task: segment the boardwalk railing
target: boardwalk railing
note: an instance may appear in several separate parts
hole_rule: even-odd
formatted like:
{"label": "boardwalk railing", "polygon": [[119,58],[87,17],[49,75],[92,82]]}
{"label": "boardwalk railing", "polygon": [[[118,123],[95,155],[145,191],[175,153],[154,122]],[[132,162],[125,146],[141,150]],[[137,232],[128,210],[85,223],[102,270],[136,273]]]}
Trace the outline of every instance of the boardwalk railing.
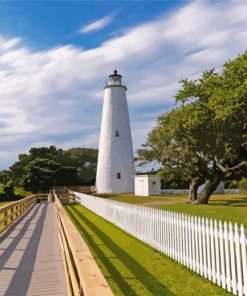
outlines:
{"label": "boardwalk railing", "polygon": [[99,269],[86,244],[73,224],[68,217],[55,191],[54,190],[55,203],[59,228],[59,232],[65,266],[67,286],[68,288],[68,295],[81,295],[90,296],[94,295],[107,296],[114,296],[107,282]]}
{"label": "boardwalk railing", "polygon": [[243,225],[239,228],[235,223],[234,227],[229,223],[196,217],[147,207],[128,204],[74,192],[77,201],[90,210],[109,221],[139,239],[184,265],[192,270],[231,292],[237,295],[243,295],[247,296],[247,242],[245,232]]}
{"label": "boardwalk railing", "polygon": [[48,194],[46,193],[37,193],[37,200],[38,202],[47,201],[48,199]]}
{"label": "boardwalk railing", "polygon": [[35,194],[30,196],[29,196],[18,201],[13,202],[6,205],[2,207],[0,207],[0,234],[8,228],[12,223],[29,209],[37,202],[37,195]]}

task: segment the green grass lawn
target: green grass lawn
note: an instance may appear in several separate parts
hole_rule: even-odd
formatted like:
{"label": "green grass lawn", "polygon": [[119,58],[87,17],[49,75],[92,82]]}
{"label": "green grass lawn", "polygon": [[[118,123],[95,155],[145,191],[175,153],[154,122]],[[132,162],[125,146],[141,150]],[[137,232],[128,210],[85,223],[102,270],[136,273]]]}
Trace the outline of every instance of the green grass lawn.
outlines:
{"label": "green grass lawn", "polygon": [[[243,204],[237,202],[236,204],[234,203],[225,204],[221,202],[218,203],[211,203],[208,205],[203,205],[177,204],[170,204],[161,206],[162,209],[172,211],[194,215],[225,221],[241,224],[247,227],[247,206]],[[245,203],[247,202],[247,198],[245,198]]]}
{"label": "green grass lawn", "polygon": [[5,201],[7,202],[0,202],[0,207],[1,207],[11,202],[9,201]]}
{"label": "green grass lawn", "polygon": [[245,194],[217,195],[213,195],[209,201],[209,205],[194,205],[186,203],[188,197],[184,195],[173,195],[151,196],[150,197],[136,196],[132,194],[110,194],[108,195],[101,195],[102,197],[123,202],[135,204],[143,204],[151,206],[158,207],[162,209],[172,211],[216,219],[224,221],[229,221],[235,223],[235,222],[244,224],[245,227],[247,227],[247,195]]}
{"label": "green grass lawn", "polygon": [[96,261],[113,291],[114,295],[122,295],[126,296],[137,295],[146,296],[150,295],[165,296],[181,295],[186,296],[233,295],[229,293],[184,267],[166,256],[143,243],[106,221],[80,205],[65,206],[66,211],[89,247]]}
{"label": "green grass lawn", "polygon": [[105,198],[110,200],[114,200],[122,202],[134,204],[138,204],[145,203],[151,201],[172,201],[172,202],[176,201],[181,202],[185,202],[187,199],[188,198],[184,196],[186,195],[168,195],[152,196],[148,197],[142,196],[136,196],[133,194],[94,194],[92,195],[97,196]]}

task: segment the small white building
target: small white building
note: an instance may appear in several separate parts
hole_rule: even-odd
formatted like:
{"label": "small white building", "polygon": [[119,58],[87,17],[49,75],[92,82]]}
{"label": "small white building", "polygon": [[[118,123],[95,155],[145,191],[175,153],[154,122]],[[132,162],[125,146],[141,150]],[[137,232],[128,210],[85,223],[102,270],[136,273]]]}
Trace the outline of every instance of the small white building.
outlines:
{"label": "small white building", "polygon": [[161,182],[159,177],[155,175],[136,175],[135,177],[134,175],[135,183],[135,195],[141,196],[160,195],[161,193]]}

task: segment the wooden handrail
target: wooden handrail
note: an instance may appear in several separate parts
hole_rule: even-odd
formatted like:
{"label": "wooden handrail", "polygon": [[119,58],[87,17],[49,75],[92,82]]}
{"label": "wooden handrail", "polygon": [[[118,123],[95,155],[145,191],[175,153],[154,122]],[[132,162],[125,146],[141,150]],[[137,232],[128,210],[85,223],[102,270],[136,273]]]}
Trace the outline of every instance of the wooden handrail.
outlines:
{"label": "wooden handrail", "polygon": [[37,200],[42,201],[43,200],[47,201],[48,199],[48,193],[37,193]]}
{"label": "wooden handrail", "polygon": [[60,239],[62,247],[65,266],[67,286],[69,295],[77,295],[94,296],[98,295],[103,296],[112,296],[114,295],[108,284],[95,261],[89,249],[76,228],[67,215],[59,199],[54,190],[53,192],[55,199],[55,203],[59,228]]}
{"label": "wooden handrail", "polygon": [[[37,196],[38,195],[34,194],[30,196],[29,196],[18,201],[13,202],[2,207],[0,207],[0,219],[0,234],[6,230],[12,223],[22,215],[29,209],[31,208],[31,206],[37,202]],[[2,214],[4,218],[1,218]]]}

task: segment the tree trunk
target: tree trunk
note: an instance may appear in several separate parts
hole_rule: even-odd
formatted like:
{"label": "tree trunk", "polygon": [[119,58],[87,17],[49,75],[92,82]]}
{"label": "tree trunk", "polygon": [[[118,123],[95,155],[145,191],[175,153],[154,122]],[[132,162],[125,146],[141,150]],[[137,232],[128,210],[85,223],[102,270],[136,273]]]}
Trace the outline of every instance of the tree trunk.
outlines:
{"label": "tree trunk", "polygon": [[211,195],[216,189],[221,181],[223,177],[223,175],[216,175],[211,178],[212,179],[206,180],[204,189],[202,191],[197,199],[196,203],[199,204],[208,204],[208,201]]}
{"label": "tree trunk", "polygon": [[201,185],[205,182],[204,181],[202,178],[198,177],[197,177],[193,179],[192,180],[190,184],[189,193],[189,202],[194,203],[197,199],[197,191],[200,185]]}

